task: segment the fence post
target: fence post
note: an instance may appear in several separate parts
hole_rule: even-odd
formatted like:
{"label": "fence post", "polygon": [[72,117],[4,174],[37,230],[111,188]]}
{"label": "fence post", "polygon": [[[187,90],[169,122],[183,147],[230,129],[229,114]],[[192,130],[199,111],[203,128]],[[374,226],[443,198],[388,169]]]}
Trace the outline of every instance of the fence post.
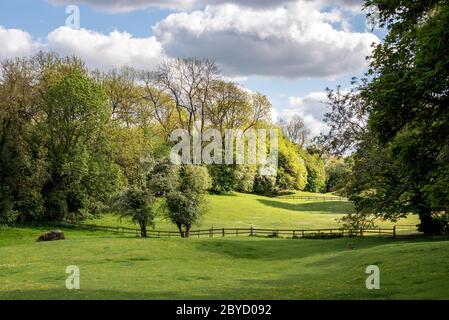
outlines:
{"label": "fence post", "polygon": [[301,230],[302,234],[302,238],[304,238],[304,230]]}
{"label": "fence post", "polygon": [[394,226],[393,229],[393,238],[396,238],[396,226]]}
{"label": "fence post", "polygon": [[294,229],[293,232],[293,238],[297,237],[296,236],[295,233],[296,233]]}
{"label": "fence post", "polygon": [[253,236],[253,227],[251,226],[250,232],[250,236]]}
{"label": "fence post", "polygon": [[225,237],[225,230],[223,227],[222,232],[222,237]]}

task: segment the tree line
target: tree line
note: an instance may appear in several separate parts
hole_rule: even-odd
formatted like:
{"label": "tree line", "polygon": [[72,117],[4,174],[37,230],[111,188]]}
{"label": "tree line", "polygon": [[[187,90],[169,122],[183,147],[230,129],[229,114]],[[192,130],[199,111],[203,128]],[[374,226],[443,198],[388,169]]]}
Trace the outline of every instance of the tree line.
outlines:
{"label": "tree line", "polygon": [[[196,223],[206,207],[205,194],[238,191],[272,195],[284,190],[326,191],[342,183],[335,181],[335,176],[343,177],[340,168],[346,166],[346,162],[335,157],[339,165],[325,157],[317,149],[305,146],[307,131],[299,118],[277,124],[271,123],[271,105],[267,97],[260,93],[247,91],[235,83],[223,80],[214,61],[189,58],[167,60],[155,70],[143,71],[126,68],[104,72],[88,69],[78,57],[61,57],[52,53],[40,53],[32,57],[3,60],[0,64],[0,224],[68,220],[81,220],[108,210],[131,216],[142,228],[142,236],[146,236],[146,227],[154,222],[154,217],[160,210],[178,227],[182,235],[188,236],[192,224]],[[191,131],[196,120],[201,122],[201,130],[216,128],[224,135],[226,129],[239,129],[245,132],[253,128],[280,127],[279,148],[279,164],[276,175],[266,176],[259,174],[258,165],[190,165],[174,166],[169,160],[169,153],[174,143],[169,138],[172,131],[179,128]],[[330,175],[326,175],[326,165],[333,168]]]}

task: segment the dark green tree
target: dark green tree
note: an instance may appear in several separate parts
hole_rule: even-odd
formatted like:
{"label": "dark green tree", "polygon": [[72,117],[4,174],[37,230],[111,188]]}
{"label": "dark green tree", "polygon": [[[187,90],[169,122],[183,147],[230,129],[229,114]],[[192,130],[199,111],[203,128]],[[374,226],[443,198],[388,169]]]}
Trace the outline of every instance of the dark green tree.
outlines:
{"label": "dark green tree", "polygon": [[191,228],[194,225],[198,223],[205,210],[207,202],[205,196],[206,191],[211,187],[211,180],[206,167],[191,165],[184,165],[179,168],[179,184],[176,189],[167,194],[165,198],[166,215],[168,219],[178,227],[181,237],[189,237]]}
{"label": "dark green tree", "polygon": [[122,192],[115,200],[115,205],[114,207],[120,215],[121,218],[131,218],[131,221],[139,225],[141,232],[141,237],[147,238],[147,226],[153,226],[157,211],[155,198],[147,191],[139,189],[129,189]]}
{"label": "dark green tree", "polygon": [[105,131],[111,112],[106,103],[106,96],[101,87],[88,77],[83,68],[68,69],[55,67],[57,68],[49,70],[49,81],[51,82],[44,95],[44,106],[45,118],[38,126],[39,136],[43,143],[47,154],[47,173],[48,179],[42,189],[46,210],[46,219],[80,218],[96,208],[97,204],[104,201],[121,187],[121,173],[120,169],[109,155],[107,135]]}
{"label": "dark green tree", "polygon": [[368,127],[369,133],[356,155],[355,175],[351,192],[359,212],[363,212],[394,220],[412,213],[418,214],[421,221],[419,228],[427,235],[440,234],[447,228],[447,217],[449,206],[448,188],[449,162],[449,45],[449,5],[448,1],[368,0],[365,6],[374,7],[378,13],[378,21],[381,26],[387,28],[388,33],[383,42],[375,47],[366,82],[361,88],[360,94],[369,113]]}

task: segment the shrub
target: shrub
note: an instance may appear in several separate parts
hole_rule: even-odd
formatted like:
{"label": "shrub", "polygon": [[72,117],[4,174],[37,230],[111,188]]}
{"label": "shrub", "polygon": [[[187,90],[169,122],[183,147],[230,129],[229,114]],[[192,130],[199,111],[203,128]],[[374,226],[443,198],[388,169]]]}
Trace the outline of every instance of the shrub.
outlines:
{"label": "shrub", "polygon": [[62,231],[58,230],[51,230],[53,231],[46,232],[40,235],[37,240],[39,242],[47,241],[51,241],[64,240],[65,238],[64,234]]}
{"label": "shrub", "polygon": [[190,233],[191,227],[198,222],[204,211],[205,198],[201,193],[175,191],[166,196],[166,200],[167,218],[178,227],[181,237],[189,237]]}
{"label": "shrub", "polygon": [[[307,239],[333,239],[342,238],[344,234],[340,233],[311,233],[305,235],[302,238]],[[300,238],[302,237],[292,237],[295,238]]]}
{"label": "shrub", "polygon": [[121,218],[125,218],[129,217],[133,222],[138,224],[141,230],[141,237],[147,237],[147,226],[153,226],[156,214],[155,205],[155,198],[145,190],[134,189],[130,189],[122,192],[115,200],[114,208],[120,213]]}

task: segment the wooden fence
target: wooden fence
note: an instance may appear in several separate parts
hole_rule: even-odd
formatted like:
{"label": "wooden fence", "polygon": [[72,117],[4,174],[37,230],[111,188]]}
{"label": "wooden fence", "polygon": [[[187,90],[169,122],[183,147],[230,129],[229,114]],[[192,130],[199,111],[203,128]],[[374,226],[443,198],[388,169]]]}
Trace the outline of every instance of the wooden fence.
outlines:
{"label": "wooden fence", "polygon": [[[367,236],[390,237],[395,238],[399,235],[413,234],[417,234],[416,227],[413,231],[410,226],[395,226],[391,228],[378,228],[358,230],[357,231],[351,230],[334,228],[318,229],[284,229],[252,228],[214,228],[194,230],[190,230],[190,237],[207,237],[211,238],[218,237],[235,236],[233,237],[246,236],[284,237],[289,238],[326,238],[352,236]],[[124,235],[129,234],[140,236],[140,229],[135,228],[103,226],[89,224],[69,223],[63,223],[62,227],[76,228],[95,231],[100,231],[111,232]],[[147,232],[148,237],[160,238],[164,237],[168,238],[175,237],[180,237],[180,233],[177,231],[154,230],[149,228]]]}
{"label": "wooden fence", "polygon": [[284,196],[280,196],[276,197],[277,199],[290,200],[311,200],[330,201],[349,202],[348,198],[343,197],[333,196],[300,196],[290,195],[286,195]]}

